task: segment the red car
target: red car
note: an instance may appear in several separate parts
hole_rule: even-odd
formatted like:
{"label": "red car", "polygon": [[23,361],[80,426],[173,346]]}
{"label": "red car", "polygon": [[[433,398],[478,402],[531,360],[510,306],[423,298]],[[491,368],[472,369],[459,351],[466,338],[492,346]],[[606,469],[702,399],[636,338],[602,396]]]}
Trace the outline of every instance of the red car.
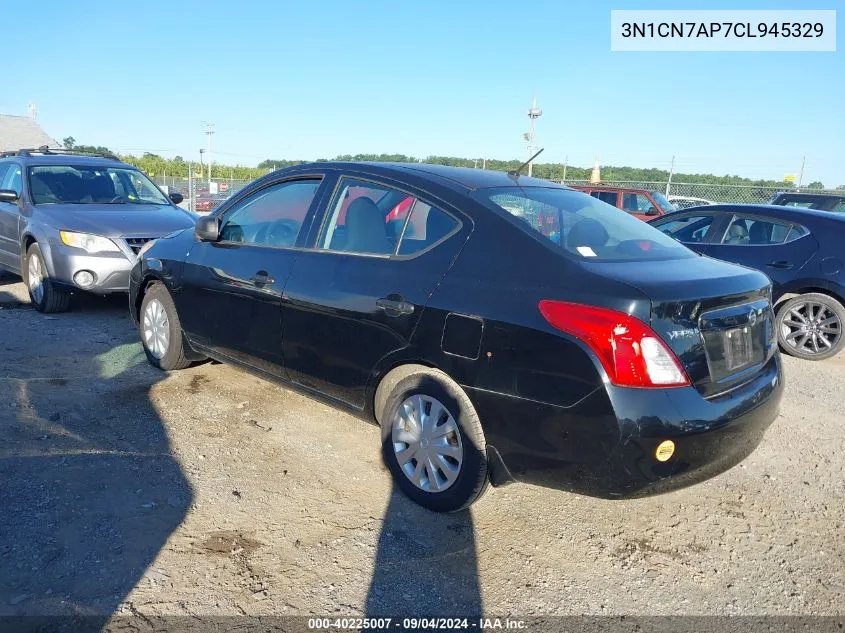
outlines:
{"label": "red car", "polygon": [[625,211],[642,220],[650,220],[654,218],[678,210],[661,193],[644,189],[594,185],[572,185],[571,188],[584,192],[600,200]]}

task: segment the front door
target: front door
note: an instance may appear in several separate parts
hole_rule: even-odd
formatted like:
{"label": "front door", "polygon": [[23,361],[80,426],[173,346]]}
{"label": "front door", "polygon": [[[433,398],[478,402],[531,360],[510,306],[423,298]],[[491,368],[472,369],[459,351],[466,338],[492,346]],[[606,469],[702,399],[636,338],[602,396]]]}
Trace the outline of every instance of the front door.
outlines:
{"label": "front door", "polygon": [[[0,267],[20,273],[21,250],[20,237],[20,215],[18,202],[6,202],[0,201]],[[0,164],[0,189],[13,190],[20,196],[22,192],[21,167],[16,163]]]}
{"label": "front door", "polygon": [[455,215],[428,204],[419,196],[382,182],[342,178],[326,211],[326,219],[315,240],[315,248],[301,252],[284,292],[283,305],[285,368],[291,380],[358,408],[363,408],[365,388],[378,362],[390,354],[407,346],[426,303],[465,240],[462,236],[470,228]]}
{"label": "front door", "polygon": [[283,376],[281,306],[282,293],[298,252],[294,248],[303,226],[308,228],[322,180],[313,176],[272,183],[243,195],[221,212],[219,242],[195,242],[186,260],[183,285],[177,303],[183,327],[190,341],[228,359],[246,364],[278,377]]}

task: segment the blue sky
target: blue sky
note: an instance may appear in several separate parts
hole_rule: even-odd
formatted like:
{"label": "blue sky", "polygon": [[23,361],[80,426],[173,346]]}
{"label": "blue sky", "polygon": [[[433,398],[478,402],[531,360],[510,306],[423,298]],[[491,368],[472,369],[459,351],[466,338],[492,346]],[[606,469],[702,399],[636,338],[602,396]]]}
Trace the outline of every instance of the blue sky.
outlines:
{"label": "blue sky", "polygon": [[[18,70],[0,93],[0,113],[25,114],[29,100],[38,104],[39,121],[52,136],[129,152],[153,151],[198,160],[198,149],[206,144],[203,121],[215,122],[215,159],[252,166],[265,157],[307,159],[349,153],[393,153],[508,158],[525,156],[521,134],[528,129],[527,110],[535,94],[544,113],[536,129],[544,160],[587,166],[598,156],[602,164],[668,168],[673,153],[678,171],[779,178],[799,171],[803,155],[807,157],[804,181],[820,179],[828,186],[845,184],[845,49],[840,35],[836,53],[611,53],[609,42],[610,9],[678,9],[677,3],[658,2],[462,1],[392,2],[261,2],[167,1],[121,2],[40,0],[6,5],[3,23],[18,25],[5,31],[3,41],[7,65]],[[710,1],[685,8],[799,9],[803,3]],[[812,9],[843,9],[839,2],[821,0]],[[842,33],[843,13],[839,10],[837,30]]]}

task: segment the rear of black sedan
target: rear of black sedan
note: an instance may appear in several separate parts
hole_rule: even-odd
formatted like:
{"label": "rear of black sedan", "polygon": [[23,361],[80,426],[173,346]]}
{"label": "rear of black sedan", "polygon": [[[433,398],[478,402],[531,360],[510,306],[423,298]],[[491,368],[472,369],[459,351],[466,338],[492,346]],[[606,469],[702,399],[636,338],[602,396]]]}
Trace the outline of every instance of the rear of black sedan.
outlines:
{"label": "rear of black sedan", "polygon": [[478,224],[472,239],[429,303],[427,313],[437,331],[440,318],[435,312],[482,313],[486,316],[478,361],[452,357],[443,369],[465,389],[483,424],[494,484],[517,480],[610,499],[667,491],[704,480],[738,463],[756,447],[777,413],[784,383],[774,333],[769,280],[759,272],[697,255],[627,215],[579,193],[560,188],[506,187],[476,190],[473,196],[518,230],[509,234],[508,247],[493,248],[499,228]]}
{"label": "rear of black sedan", "polygon": [[[784,383],[772,325],[771,286],[765,274],[698,255],[647,224],[589,196],[552,183],[493,172],[418,165],[321,164],[283,170],[255,184],[188,233],[157,242],[144,252],[132,272],[131,303],[151,363],[171,370],[208,355],[312,394],[382,425],[384,458],[398,485],[413,500],[435,511],[455,511],[474,503],[487,486],[517,481],[550,486],[597,497],[618,498],[661,492],[704,480],[736,464],[754,449],[777,414]],[[309,177],[313,199],[298,234],[289,232],[289,246],[256,248],[221,238],[231,212],[271,187],[300,182]],[[214,306],[236,293],[258,299],[253,314],[280,315],[253,320],[246,331],[249,344],[282,338],[278,349],[249,349],[232,336],[238,325]],[[349,191],[348,181],[371,197],[349,205],[345,228],[350,242],[337,251],[331,238]],[[241,249],[253,253],[237,278],[220,274]],[[291,271],[283,277],[270,270],[273,256],[286,258]],[[211,258],[214,293],[197,287]],[[210,320],[222,324],[202,338],[192,333]],[[415,255],[402,255],[412,223]],[[378,285],[376,299],[352,290],[356,283],[361,288]],[[268,272],[251,282],[243,278],[257,265]],[[387,227],[401,217],[406,225],[392,234]],[[268,274],[280,278],[271,293],[266,290]],[[190,296],[206,296],[202,311]],[[280,331],[260,333],[265,322]],[[386,252],[367,251],[373,243]]]}

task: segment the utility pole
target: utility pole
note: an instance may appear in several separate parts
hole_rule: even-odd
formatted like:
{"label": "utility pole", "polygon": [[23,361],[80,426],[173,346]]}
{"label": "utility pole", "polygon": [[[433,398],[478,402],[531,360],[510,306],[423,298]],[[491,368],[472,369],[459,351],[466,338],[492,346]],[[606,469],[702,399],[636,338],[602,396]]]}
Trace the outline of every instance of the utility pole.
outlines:
{"label": "utility pole", "polygon": [[486,157],[484,157],[483,160],[482,169],[485,170],[486,170]]}
{"label": "utility pole", "polygon": [[674,169],[675,156],[673,154],[672,158],[669,176],[667,183],[665,195],[668,197],[670,194],[670,190]]}
{"label": "utility pole", "polygon": [[203,154],[205,150],[202,148],[199,149],[200,161],[200,165],[201,169],[199,177],[203,178],[204,171],[203,158]]}
{"label": "utility pole", "polygon": [[[529,158],[533,157],[536,152],[536,128],[535,130],[536,120],[543,114],[542,110],[538,107],[536,97],[534,97],[532,105],[528,112],[528,116],[530,120],[530,131],[524,134],[523,138],[527,141]],[[528,164],[528,176],[531,177],[533,172],[533,160],[530,160]]]}
{"label": "utility pole", "polygon": [[214,123],[210,123],[206,122],[206,134],[208,138],[208,182],[210,188],[212,177],[212,165],[213,161],[212,154],[212,137],[214,133]]}
{"label": "utility pole", "polygon": [[563,176],[561,182],[561,184],[565,184],[568,161],[568,155],[566,155],[565,158],[563,168]]}
{"label": "utility pole", "polygon": [[802,159],[802,164],[799,176],[798,184],[797,189],[800,190],[802,183],[803,178],[803,174],[805,166],[806,157],[805,155]]}

